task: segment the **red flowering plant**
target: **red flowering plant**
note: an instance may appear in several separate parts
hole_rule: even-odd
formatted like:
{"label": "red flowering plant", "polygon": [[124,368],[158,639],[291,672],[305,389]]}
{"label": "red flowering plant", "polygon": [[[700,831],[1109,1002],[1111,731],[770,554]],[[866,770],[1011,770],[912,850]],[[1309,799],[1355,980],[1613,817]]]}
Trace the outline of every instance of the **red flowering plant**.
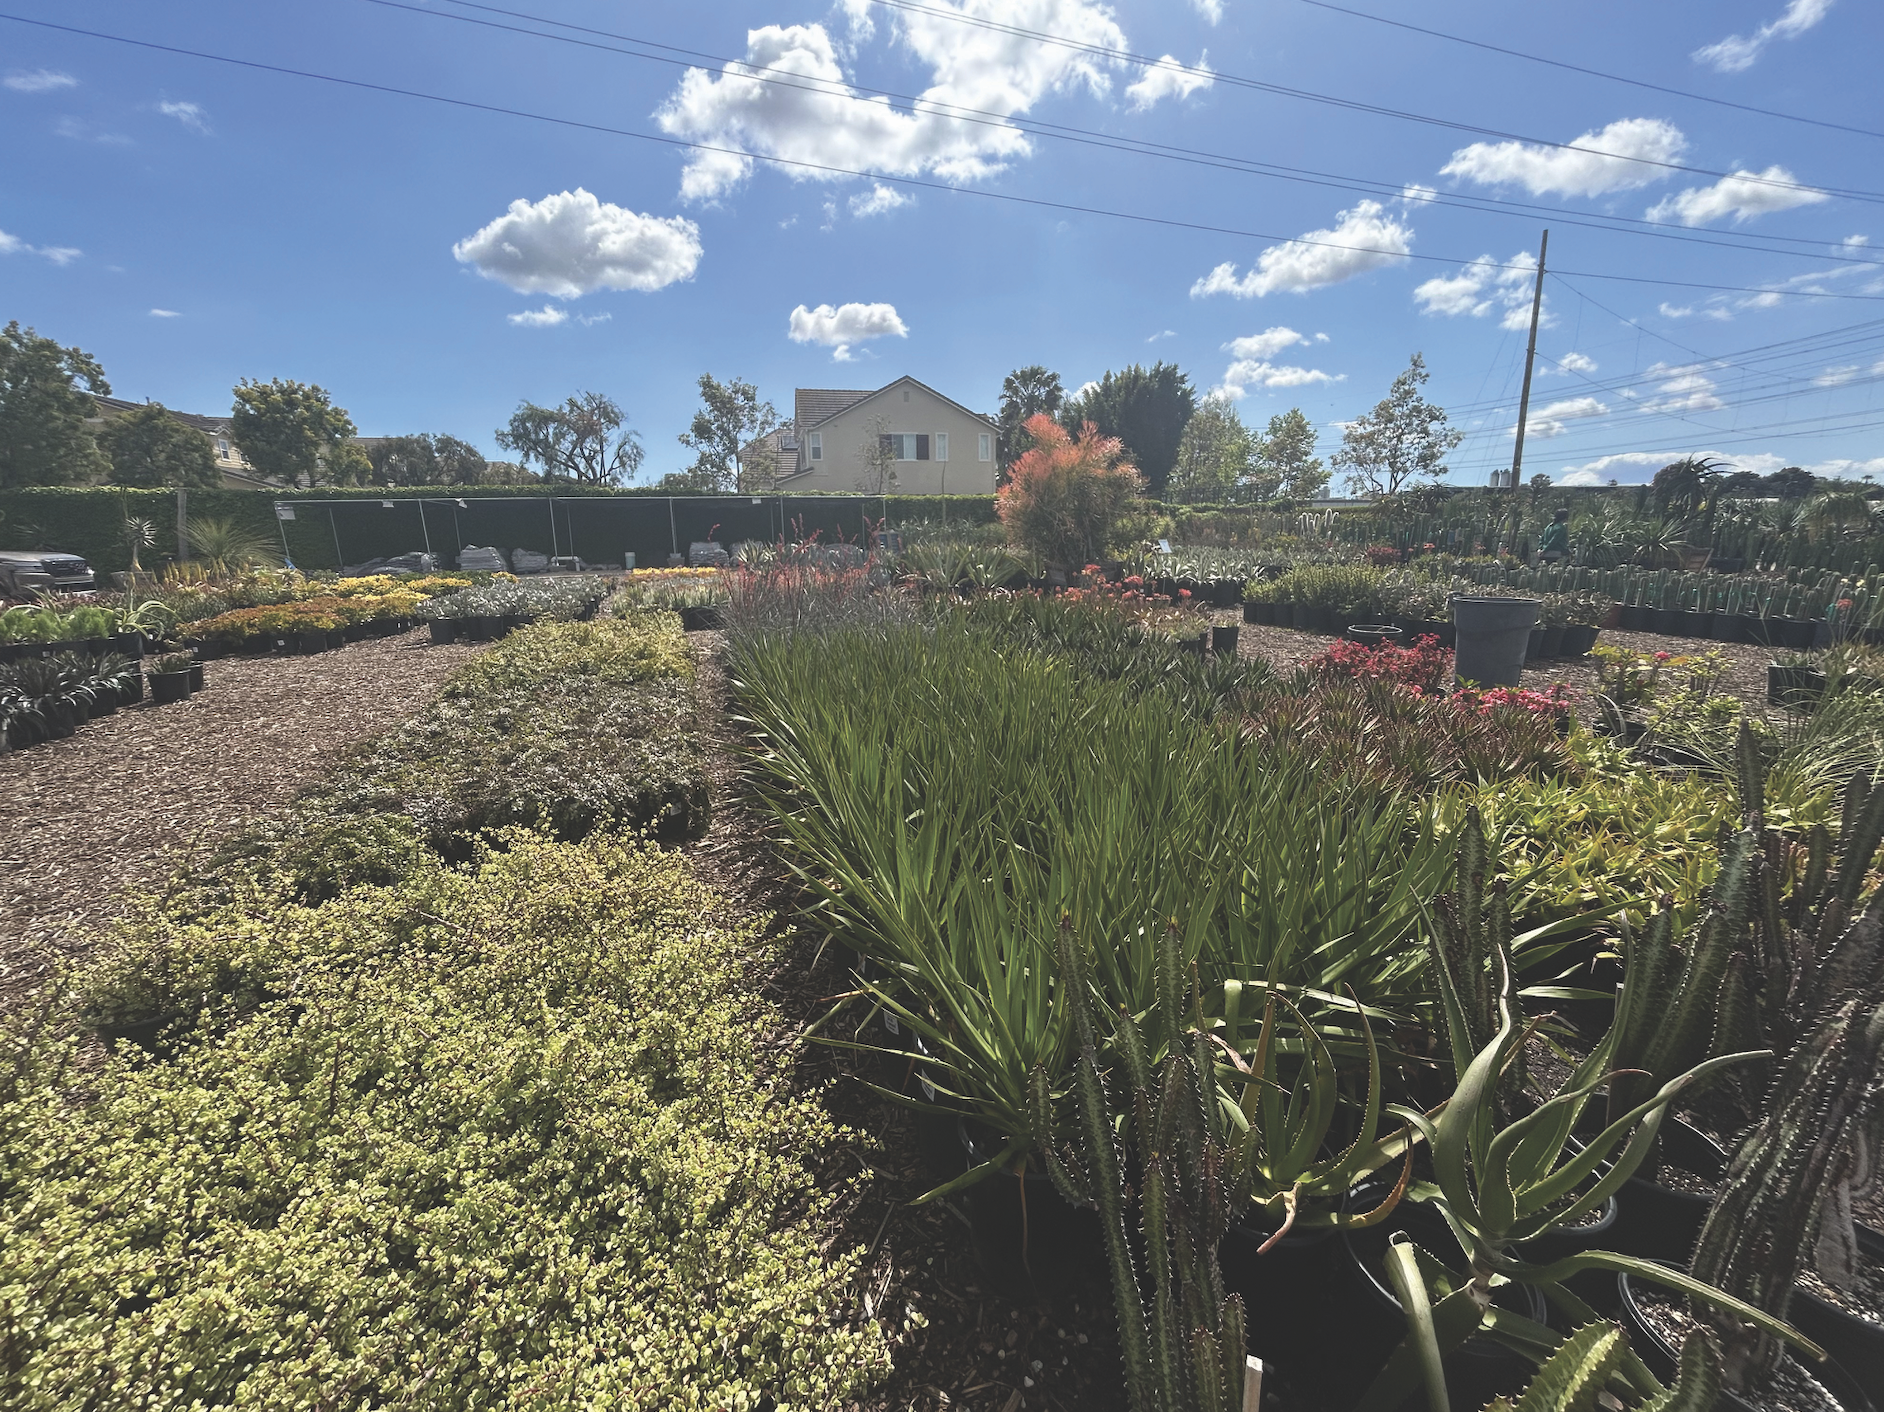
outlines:
{"label": "red flowering plant", "polygon": [[1567,684],[1559,681],[1544,691],[1528,688],[1462,688],[1452,697],[1457,708],[1484,716],[1507,711],[1519,711],[1558,721],[1569,720],[1575,711],[1576,699]]}
{"label": "red flowering plant", "polygon": [[1364,552],[1366,562],[1376,567],[1388,567],[1398,565],[1401,560],[1400,551],[1393,545],[1382,544],[1367,547]]}
{"label": "red flowering plant", "polygon": [[1406,648],[1385,642],[1372,647],[1346,639],[1338,641],[1307,665],[1319,676],[1328,680],[1352,678],[1386,680],[1425,693],[1442,692],[1453,664],[1453,654],[1443,647],[1436,635],[1425,635]]}

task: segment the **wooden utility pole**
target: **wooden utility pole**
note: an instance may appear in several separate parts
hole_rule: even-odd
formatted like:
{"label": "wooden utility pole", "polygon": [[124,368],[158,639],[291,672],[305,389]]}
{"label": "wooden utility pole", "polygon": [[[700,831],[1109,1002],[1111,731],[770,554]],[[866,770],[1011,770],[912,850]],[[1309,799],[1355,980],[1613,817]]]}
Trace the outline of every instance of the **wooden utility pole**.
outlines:
{"label": "wooden utility pole", "polygon": [[1529,341],[1526,355],[1509,488],[1514,496],[1519,484],[1540,314],[1542,290],[1548,241],[1548,231],[1544,230],[1540,244],[1530,324]]}

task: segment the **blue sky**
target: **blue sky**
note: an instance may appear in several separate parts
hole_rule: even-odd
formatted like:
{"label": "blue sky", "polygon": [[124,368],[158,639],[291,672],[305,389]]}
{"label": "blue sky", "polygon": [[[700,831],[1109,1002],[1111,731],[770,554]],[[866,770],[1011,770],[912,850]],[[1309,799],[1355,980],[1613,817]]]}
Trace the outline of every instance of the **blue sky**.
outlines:
{"label": "blue sky", "polygon": [[[1884,138],[1825,125],[1884,130],[1876,99],[1884,10],[1860,0],[1592,1],[1569,10],[1468,0],[1352,0],[1349,8],[1783,116],[1766,115],[1508,57],[1298,0],[839,0],[647,5],[600,0],[463,0],[323,0],[311,5],[8,0],[9,15],[459,101],[447,104],[0,20],[0,312],[100,357],[118,395],[219,412],[239,376],[321,382],[367,434],[449,431],[486,449],[516,403],[601,389],[624,405],[649,448],[643,479],[680,467],[698,373],[752,379],[783,411],[795,386],[877,386],[907,372],[986,411],[1012,367],[1045,363],[1073,387],[1133,361],[1173,360],[1256,423],[1298,404],[1323,428],[1324,455],[1418,349],[1468,441],[1452,456],[1454,482],[1476,484],[1509,458],[1537,236],[1550,226],[1546,314],[1524,471],[1583,481],[1640,481],[1677,454],[1710,452],[1757,471],[1800,463],[1830,474],[1884,474]],[[519,33],[572,37],[683,61],[668,63]],[[781,83],[726,77],[726,61],[758,64]],[[1318,174],[1302,181],[1251,172],[1252,162]]]}

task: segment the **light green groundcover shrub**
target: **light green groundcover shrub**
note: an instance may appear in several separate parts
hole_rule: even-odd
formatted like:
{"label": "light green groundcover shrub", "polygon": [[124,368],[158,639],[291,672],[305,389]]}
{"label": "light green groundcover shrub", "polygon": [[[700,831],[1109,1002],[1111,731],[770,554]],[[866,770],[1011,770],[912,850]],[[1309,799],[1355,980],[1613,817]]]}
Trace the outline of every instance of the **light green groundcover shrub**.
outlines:
{"label": "light green groundcover shrub", "polygon": [[[430,859],[392,889],[359,889],[318,908],[250,896],[235,915],[137,927],[128,951],[85,983],[122,1013],[193,1011],[195,1026],[158,1060],[122,1055],[79,1077],[46,1045],[16,1066],[14,1045],[0,1059],[0,1402],[11,1408],[828,1408],[863,1389],[888,1367],[880,1331],[842,1315],[855,1252],[821,1256],[836,1192],[817,1188],[808,1162],[839,1136],[814,1101],[790,1093],[755,1041],[779,1018],[741,986],[741,972],[767,944],[756,928],[707,925],[720,904],[677,857],[603,834],[573,845],[518,829],[459,870]],[[274,995],[258,1005],[230,1005],[231,991]]]}

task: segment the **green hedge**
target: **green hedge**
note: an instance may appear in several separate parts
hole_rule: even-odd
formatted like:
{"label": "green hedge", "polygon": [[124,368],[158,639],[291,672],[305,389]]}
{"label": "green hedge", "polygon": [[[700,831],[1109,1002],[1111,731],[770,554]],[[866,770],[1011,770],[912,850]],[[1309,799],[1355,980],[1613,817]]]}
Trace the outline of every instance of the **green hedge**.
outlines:
{"label": "green hedge", "polygon": [[814,1161],[841,1137],[815,1102],[787,1091],[789,1055],[760,1045],[782,1021],[740,978],[772,945],[758,927],[713,925],[724,907],[675,855],[612,835],[568,844],[517,829],[461,869],[424,861],[394,887],[361,889],[311,908],[266,882],[251,882],[223,910],[180,920],[157,900],[85,991],[127,1015],[179,1015],[164,1058],[118,1053],[68,1088],[76,1046],[6,1047],[0,1083],[0,1401],[23,1412],[80,1407],[734,1408],[820,1409],[845,1403],[888,1370],[879,1328],[848,1317],[857,1251],[823,1254],[839,1189],[816,1179]]}

